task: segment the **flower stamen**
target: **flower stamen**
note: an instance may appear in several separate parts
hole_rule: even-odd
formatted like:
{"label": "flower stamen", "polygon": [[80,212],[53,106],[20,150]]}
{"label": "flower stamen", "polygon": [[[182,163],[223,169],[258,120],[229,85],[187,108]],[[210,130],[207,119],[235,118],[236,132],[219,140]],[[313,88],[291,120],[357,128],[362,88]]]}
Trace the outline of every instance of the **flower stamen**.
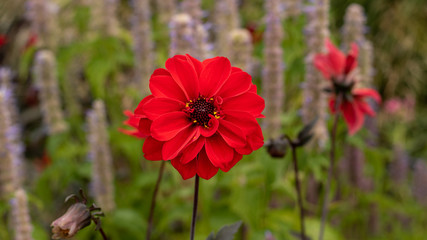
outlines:
{"label": "flower stamen", "polygon": [[188,114],[188,116],[193,123],[197,125],[202,126],[206,128],[210,127],[209,121],[210,122],[212,116],[219,120],[220,116],[220,115],[216,105],[213,97],[209,98],[206,98],[202,96],[200,96],[195,100],[190,100],[190,101],[186,103],[184,111]]}

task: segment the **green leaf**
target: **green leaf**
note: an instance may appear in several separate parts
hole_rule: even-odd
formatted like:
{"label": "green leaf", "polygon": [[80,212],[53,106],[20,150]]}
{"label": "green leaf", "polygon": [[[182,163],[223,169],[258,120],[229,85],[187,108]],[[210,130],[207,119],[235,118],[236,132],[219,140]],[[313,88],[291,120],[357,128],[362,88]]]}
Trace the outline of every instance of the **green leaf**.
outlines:
{"label": "green leaf", "polygon": [[235,223],[230,225],[227,225],[221,228],[215,237],[214,238],[214,233],[212,233],[208,236],[207,240],[233,240],[235,235],[242,224],[242,221],[239,221]]}

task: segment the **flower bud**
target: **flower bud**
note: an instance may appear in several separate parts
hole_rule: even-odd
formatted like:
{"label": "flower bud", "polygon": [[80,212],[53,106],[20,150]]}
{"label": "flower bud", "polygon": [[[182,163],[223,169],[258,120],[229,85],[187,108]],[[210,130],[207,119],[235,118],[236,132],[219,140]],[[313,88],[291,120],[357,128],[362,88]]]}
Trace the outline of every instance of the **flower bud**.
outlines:
{"label": "flower bud", "polygon": [[53,239],[67,239],[73,237],[79,230],[84,228],[90,225],[91,221],[91,213],[84,203],[77,202],[69,207],[68,211],[64,215],[52,222],[51,227],[52,227]]}

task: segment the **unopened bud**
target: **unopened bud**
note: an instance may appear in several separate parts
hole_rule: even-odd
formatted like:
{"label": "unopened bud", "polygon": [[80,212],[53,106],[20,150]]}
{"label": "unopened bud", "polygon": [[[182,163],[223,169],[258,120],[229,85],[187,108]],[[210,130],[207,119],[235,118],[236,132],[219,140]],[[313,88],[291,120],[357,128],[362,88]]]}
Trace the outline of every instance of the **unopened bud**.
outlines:
{"label": "unopened bud", "polygon": [[271,157],[276,158],[283,158],[286,154],[288,146],[288,142],[284,137],[280,137],[276,139],[271,139],[266,142],[264,146],[266,147],[268,152]]}
{"label": "unopened bud", "polygon": [[53,239],[67,239],[72,237],[80,230],[90,225],[91,221],[91,214],[89,210],[84,203],[77,202],[69,207],[68,211],[64,215],[52,222],[51,227],[52,227]]}

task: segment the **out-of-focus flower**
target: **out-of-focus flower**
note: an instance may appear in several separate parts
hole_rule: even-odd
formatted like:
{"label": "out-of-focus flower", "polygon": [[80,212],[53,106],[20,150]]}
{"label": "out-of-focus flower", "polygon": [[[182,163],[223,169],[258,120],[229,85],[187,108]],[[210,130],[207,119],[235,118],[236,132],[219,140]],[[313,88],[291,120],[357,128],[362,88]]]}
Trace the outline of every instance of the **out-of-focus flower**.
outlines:
{"label": "out-of-focus flower", "polygon": [[[350,135],[354,134],[363,126],[364,120],[364,115],[366,114],[373,117],[377,114],[374,111],[366,100],[366,98],[370,97],[378,103],[382,102],[379,93],[372,89],[354,89],[349,93],[344,96],[339,106],[339,108],[342,113],[348,127]],[[336,100],[336,96],[332,96],[329,103],[330,110],[334,114],[336,113],[335,104]]]}
{"label": "out-of-focus flower", "polygon": [[[326,54],[319,54],[315,56],[314,63],[315,65],[325,78],[331,81],[333,86],[333,93],[329,102],[330,111],[335,114],[338,108],[342,112],[351,136],[358,131],[362,126],[364,122],[364,114],[375,116],[375,113],[365,98],[372,97],[377,103],[381,103],[381,97],[376,90],[365,88],[353,89],[356,82],[354,71],[353,71],[357,66],[357,62],[358,48],[356,44],[352,44],[350,52],[347,56],[339,50],[327,39],[326,46],[329,52]],[[340,98],[339,105],[335,107],[338,96]]]}
{"label": "out-of-focus flower", "polygon": [[333,82],[342,83],[342,84],[347,83],[351,84],[354,83],[354,75],[349,74],[356,68],[357,64],[358,48],[356,44],[351,44],[351,49],[347,56],[334,46],[332,42],[328,39],[326,42],[327,54],[319,54],[315,56],[314,60],[314,64],[317,68],[323,75],[327,79]]}
{"label": "out-of-focus flower", "polygon": [[4,45],[6,45],[4,44],[8,41],[7,40],[5,35],[0,35],[0,48]]}
{"label": "out-of-focus flower", "polygon": [[396,98],[392,98],[384,102],[384,108],[387,113],[391,114],[395,114],[399,111],[400,111],[403,105],[401,100]]}
{"label": "out-of-focus flower", "polygon": [[253,151],[263,146],[263,138],[261,129],[255,118],[264,117],[261,113],[265,106],[264,101],[256,92],[256,86],[252,83],[250,75],[238,68],[231,66],[229,60],[224,57],[217,57],[205,60],[201,62],[187,54],[174,56],[166,61],[166,69],[156,69],[150,78],[150,89],[152,94],[143,99],[133,113],[127,112],[129,119],[126,124],[133,127],[136,131],[126,133],[142,138],[147,137],[144,143],[143,150],[145,158],[149,160],[171,160],[172,165],[176,168],[184,179],[189,179],[197,174],[204,179],[209,179],[217,173],[219,168],[226,173],[241,159],[243,154],[249,154]]}
{"label": "out-of-focus flower", "polygon": [[79,230],[84,228],[90,225],[91,221],[91,215],[90,211],[85,204],[78,202],[71,206],[64,215],[52,222],[51,227],[52,227],[53,239],[65,239],[72,238]]}

